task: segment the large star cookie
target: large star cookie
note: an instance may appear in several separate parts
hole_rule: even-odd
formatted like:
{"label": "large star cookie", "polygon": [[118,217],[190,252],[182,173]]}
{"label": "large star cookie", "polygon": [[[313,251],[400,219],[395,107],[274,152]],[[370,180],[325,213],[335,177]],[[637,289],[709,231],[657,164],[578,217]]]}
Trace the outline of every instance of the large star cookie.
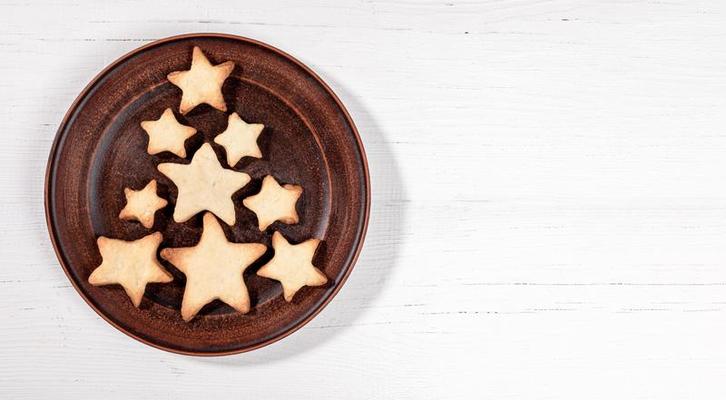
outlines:
{"label": "large star cookie", "polygon": [[102,263],[92,273],[87,280],[94,286],[117,284],[122,286],[131,300],[134,306],[138,307],[142,299],[147,283],[165,283],[170,282],[174,279],[159,263],[156,256],[157,249],[162,240],[162,234],[157,232],[134,241],[126,241],[104,237],[98,237],[97,242],[102,258]]}
{"label": "large star cookie", "polygon": [[119,214],[119,218],[125,220],[135,220],[140,222],[147,230],[153,226],[155,212],[167,205],[167,201],[157,195],[157,182],[153,178],[143,189],[138,191],[128,188],[124,189],[126,200],[126,204]]}
{"label": "large star cookie", "polygon": [[194,46],[191,67],[188,71],[176,71],[167,75],[167,79],[172,83],[180,88],[183,92],[179,110],[180,113],[185,114],[200,104],[205,103],[221,111],[226,111],[227,109],[222,93],[221,89],[224,82],[234,69],[234,63],[229,61],[216,65],[211,64],[199,47]]}
{"label": "large star cookie", "polygon": [[300,221],[295,207],[296,203],[303,191],[302,186],[287,184],[281,187],[272,175],[267,175],[263,180],[261,191],[256,195],[248,197],[243,200],[243,204],[257,215],[259,228],[262,232],[275,221],[280,221],[286,224],[294,224]]}
{"label": "large star cookie", "polygon": [[304,286],[321,286],[327,282],[327,277],[311,263],[320,240],[316,239],[311,239],[297,245],[291,245],[280,232],[274,232],[271,242],[275,252],[273,259],[258,270],[257,275],[276,280],[282,283],[284,299],[290,303],[298,290]]}
{"label": "large star cookie", "polygon": [[161,257],[170,262],[186,275],[187,280],[182,302],[181,311],[182,316],[185,321],[190,321],[203,306],[217,299],[221,300],[242,313],[248,312],[250,308],[250,299],[243,278],[244,270],[266,252],[266,246],[258,243],[233,243],[228,241],[220,225],[211,213],[205,213],[203,220],[203,232],[199,242],[195,247],[179,248],[166,248],[161,251]]}
{"label": "large star cookie", "polygon": [[173,216],[174,221],[178,223],[184,222],[203,210],[207,210],[212,212],[229,225],[234,225],[236,219],[234,205],[231,198],[232,194],[247,184],[250,180],[250,176],[244,173],[226,169],[221,166],[211,145],[205,143],[194,155],[190,164],[170,163],[163,163],[158,165],[158,170],[172,180],[178,190],[178,194]]}
{"label": "large star cookie", "polygon": [[249,156],[257,158],[261,158],[262,154],[257,144],[257,140],[264,127],[264,124],[249,124],[240,118],[238,114],[234,113],[228,117],[228,126],[224,132],[215,137],[214,141],[224,147],[226,152],[228,166],[233,167],[243,156]]}
{"label": "large star cookie", "polygon": [[197,131],[195,128],[181,124],[177,121],[171,108],[167,108],[158,120],[152,121],[142,121],[140,124],[143,130],[148,134],[149,140],[147,151],[151,155],[166,151],[171,152],[182,158],[186,158],[186,151],[183,143],[190,137],[194,135]]}

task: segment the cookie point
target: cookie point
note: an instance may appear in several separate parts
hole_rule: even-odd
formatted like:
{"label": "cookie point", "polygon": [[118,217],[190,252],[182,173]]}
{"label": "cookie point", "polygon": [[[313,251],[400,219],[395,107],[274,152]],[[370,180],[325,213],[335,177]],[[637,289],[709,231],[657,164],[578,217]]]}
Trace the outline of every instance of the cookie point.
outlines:
{"label": "cookie point", "polygon": [[162,233],[157,231],[149,235],[151,237],[155,240],[158,240],[160,242],[162,239]]}
{"label": "cookie point", "polygon": [[176,85],[175,79],[179,74],[179,73],[183,71],[175,71],[168,74],[167,75],[167,80]]}
{"label": "cookie point", "polygon": [[226,112],[227,110],[226,102],[222,101],[224,102],[213,105],[213,107],[223,112]]}
{"label": "cookie point", "polygon": [[277,231],[276,230],[273,234],[273,241],[276,241],[285,240],[285,239],[281,232]]}
{"label": "cookie point", "polygon": [[261,255],[267,250],[267,246],[263,244],[259,243],[253,243],[251,244],[255,245],[255,251],[257,252]]}
{"label": "cookie point", "polygon": [[216,222],[215,219],[214,215],[210,212],[208,212],[208,211],[204,213],[203,218],[203,223],[205,226],[212,223]]}

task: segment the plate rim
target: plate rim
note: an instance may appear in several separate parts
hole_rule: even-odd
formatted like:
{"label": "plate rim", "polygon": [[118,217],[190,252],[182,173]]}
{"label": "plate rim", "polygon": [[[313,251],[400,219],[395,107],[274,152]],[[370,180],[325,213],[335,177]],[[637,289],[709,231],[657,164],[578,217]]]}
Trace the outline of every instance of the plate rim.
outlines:
{"label": "plate rim", "polygon": [[[371,188],[369,168],[366,153],[357,128],[350,114],[338,96],[326,82],[309,67],[291,55],[273,46],[261,41],[238,35],[225,33],[208,33],[187,33],[161,38],[128,51],[106,66],[93,77],[72,102],[60,123],[54,137],[48,156],[44,180],[44,206],[46,225],[55,255],[67,278],[80,296],[93,311],[117,330],[142,343],[167,352],[191,356],[209,357],[233,355],[252,351],[270,345],[283,339],[300,329],[319,314],[333,299],[344,285],[356,264],[362,250],[367,232],[370,215],[371,199]],[[352,131],[362,163],[364,179],[365,204],[363,209],[362,228],[355,241],[355,249],[343,275],[327,297],[307,316],[273,337],[256,344],[232,350],[214,351],[192,351],[180,349],[156,343],[136,335],[113,321],[97,308],[93,304],[71,276],[61,251],[52,221],[50,205],[50,181],[57,154],[59,144],[66,137],[63,133],[71,117],[95,85],[116,67],[146,49],[170,42],[189,39],[201,39],[210,38],[229,39],[253,44],[273,53],[291,62],[305,71],[330,95],[343,114]]]}

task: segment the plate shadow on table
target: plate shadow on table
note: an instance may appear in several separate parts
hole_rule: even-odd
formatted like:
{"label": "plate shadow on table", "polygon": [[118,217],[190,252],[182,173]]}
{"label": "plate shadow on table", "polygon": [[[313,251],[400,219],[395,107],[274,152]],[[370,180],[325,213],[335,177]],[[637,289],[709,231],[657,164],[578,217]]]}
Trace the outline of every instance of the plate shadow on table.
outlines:
{"label": "plate shadow on table", "polygon": [[200,358],[200,362],[230,365],[245,366],[265,364],[295,357],[315,349],[355,324],[372,305],[386,287],[400,252],[402,229],[406,215],[406,197],[405,188],[397,162],[386,140],[385,134],[373,116],[355,96],[325,74],[320,74],[325,81],[329,83],[348,109],[358,129],[366,150],[371,181],[371,210],[368,229],[362,252],[350,276],[337,296],[323,311],[303,328],[280,341],[258,350],[228,357]]}

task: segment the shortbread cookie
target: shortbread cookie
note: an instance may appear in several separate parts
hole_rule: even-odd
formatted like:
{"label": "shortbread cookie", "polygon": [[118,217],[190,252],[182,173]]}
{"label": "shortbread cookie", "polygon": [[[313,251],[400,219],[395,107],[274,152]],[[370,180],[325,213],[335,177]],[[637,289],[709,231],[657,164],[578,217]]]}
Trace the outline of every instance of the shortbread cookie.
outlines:
{"label": "shortbread cookie", "polygon": [[234,63],[229,61],[216,65],[212,65],[203,53],[200,48],[195,46],[193,50],[193,54],[191,68],[186,71],[176,71],[167,75],[167,79],[182,90],[182,98],[179,109],[180,113],[185,114],[200,104],[205,103],[221,111],[226,111],[227,109],[222,93],[221,89],[224,82],[234,69]]}
{"label": "shortbread cookie", "polygon": [[157,194],[157,182],[153,178],[143,189],[138,191],[128,188],[124,189],[126,200],[126,204],[119,214],[119,218],[123,220],[132,220],[139,221],[147,230],[153,226],[155,212],[167,205],[167,200],[160,198]]}
{"label": "shortbread cookie", "polygon": [[274,232],[271,242],[275,252],[273,259],[258,270],[256,275],[276,280],[282,283],[284,299],[290,303],[298,290],[304,286],[321,286],[327,282],[327,277],[312,264],[312,258],[321,240],[311,239],[297,245],[291,245],[280,232]]}
{"label": "shortbread cookie", "polygon": [[244,173],[222,168],[210,144],[205,143],[194,155],[190,164],[172,163],[163,163],[158,165],[158,170],[172,180],[178,190],[178,194],[173,216],[174,221],[178,223],[184,222],[203,210],[207,210],[212,212],[229,225],[234,225],[236,219],[234,205],[231,198],[232,194],[240,189],[250,181],[250,176]]}
{"label": "shortbread cookie", "polygon": [[147,283],[167,283],[172,281],[173,277],[159,263],[156,256],[157,249],[162,240],[162,234],[157,232],[134,241],[126,241],[104,237],[98,237],[97,243],[102,259],[101,265],[96,268],[88,278],[88,282],[95,286],[118,284],[123,287],[135,307],[140,305]]}
{"label": "shortbread cookie", "polygon": [[248,197],[243,200],[243,204],[257,215],[259,228],[262,232],[275,221],[280,221],[286,224],[294,224],[300,221],[295,207],[296,203],[303,191],[302,186],[287,184],[281,187],[273,176],[267,175],[263,180],[261,191],[256,195]]}
{"label": "shortbread cookie", "polygon": [[140,124],[143,130],[148,134],[149,140],[147,151],[150,154],[157,154],[166,151],[173,153],[182,158],[186,158],[186,151],[184,145],[185,141],[197,132],[195,128],[181,124],[177,121],[171,108],[167,108],[158,120],[152,121],[142,121]]}
{"label": "shortbread cookie", "polygon": [[211,213],[205,213],[203,220],[203,232],[197,246],[184,248],[166,248],[161,251],[161,257],[171,263],[186,275],[186,285],[183,297],[181,309],[182,318],[186,321],[190,321],[204,305],[218,299],[231,306],[242,313],[247,313],[250,308],[250,300],[243,278],[243,273],[246,268],[266,252],[266,246],[258,243],[233,243],[228,241],[219,223]]}
{"label": "shortbread cookie", "polygon": [[228,117],[228,126],[224,132],[215,137],[214,141],[225,148],[227,159],[227,163],[232,168],[242,157],[249,156],[257,158],[261,158],[262,154],[257,144],[257,140],[264,127],[264,124],[250,124],[241,119],[238,114],[234,113]]}

